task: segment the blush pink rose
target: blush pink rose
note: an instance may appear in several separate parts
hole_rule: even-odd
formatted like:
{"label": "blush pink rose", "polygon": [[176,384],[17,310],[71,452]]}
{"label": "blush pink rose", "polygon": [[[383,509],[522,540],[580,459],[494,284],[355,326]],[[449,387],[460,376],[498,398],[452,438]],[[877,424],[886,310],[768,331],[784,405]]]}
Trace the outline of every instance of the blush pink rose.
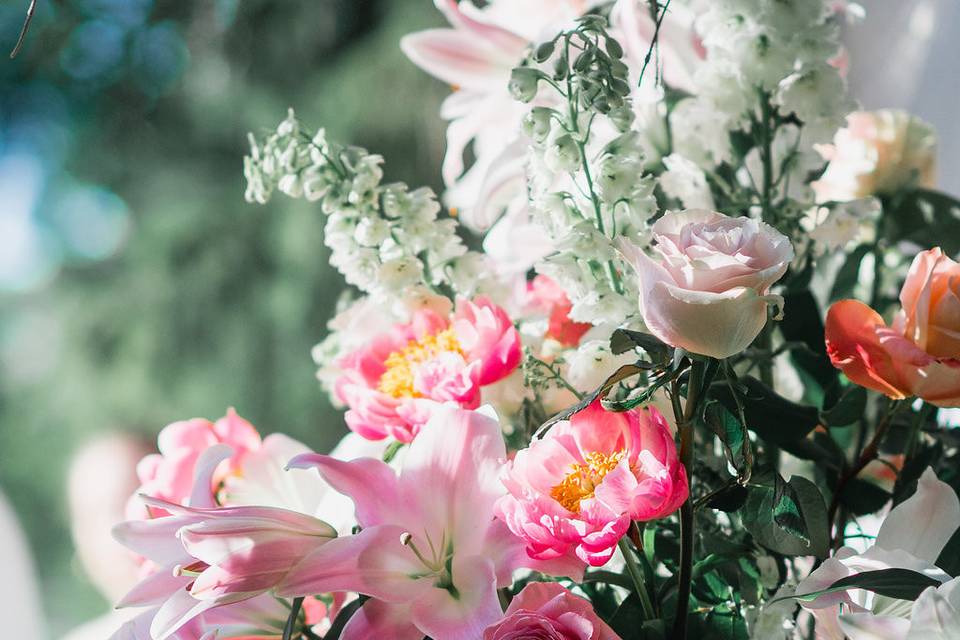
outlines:
{"label": "blush pink rose", "polygon": [[640,309],[648,330],[664,342],[691,352],[717,358],[725,358],[741,352],[757,337],[767,321],[767,309],[770,304],[782,304],[782,297],[769,295],[770,287],[784,275],[794,255],[789,239],[765,223],[747,217],[732,217],[706,210],[687,210],[667,213],[652,226],[655,242],[650,257],[636,246],[622,241],[621,250],[633,265],[641,281]]}
{"label": "blush pink rose", "polygon": [[867,305],[855,300],[842,300],[832,306],[827,315],[825,335],[828,353],[834,365],[855,383],[897,399],[915,396],[940,407],[960,407],[960,265],[936,248],[918,254],[914,260],[900,294],[901,308],[891,326],[887,326],[882,317]]}
{"label": "blush pink rose", "polygon": [[238,470],[244,457],[250,452],[258,450],[261,444],[260,435],[254,427],[230,408],[225,416],[214,422],[202,418],[198,418],[170,423],[160,433],[157,440],[159,453],[148,455],[139,462],[136,469],[141,485],[128,504],[127,515],[130,520],[156,517],[167,514],[161,510],[145,506],[138,496],[142,494],[177,504],[184,504],[191,493],[194,482],[194,469],[201,454],[210,447],[217,444],[225,444],[233,448],[233,455],[218,466],[213,476],[212,492],[230,474]]}
{"label": "blush pink rose", "polygon": [[338,365],[344,373],[335,387],[338,398],[349,407],[345,417],[349,427],[364,438],[375,440],[391,437],[402,442],[410,442],[429,419],[434,409],[443,403],[452,402],[464,408],[473,409],[479,405],[481,388],[505,378],[519,365],[521,357],[521,337],[504,310],[482,296],[473,300],[459,299],[453,316],[444,316],[429,308],[419,309],[409,323],[395,326],[388,332],[375,337],[369,344],[339,359]]}
{"label": "blush pink rose", "polygon": [[619,636],[596,614],[591,603],[584,598],[574,595],[557,583],[531,582],[511,602],[501,621],[486,628],[482,640],[620,640]]}
{"label": "blush pink rose", "polygon": [[665,517],[678,509],[688,496],[688,484],[685,470],[679,460],[670,426],[660,412],[652,407],[619,413],[607,412],[598,400],[566,422],[557,423],[543,439],[532,442],[529,448],[519,451],[506,468],[503,482],[508,492],[497,504],[497,514],[517,536],[525,541],[528,555],[541,561],[562,557],[576,558],[592,566],[601,566],[609,560],[632,520],[647,521]]}
{"label": "blush pink rose", "polygon": [[936,169],[936,138],[931,126],[906,112],[895,110],[879,110],[872,112],[854,112],[847,117],[847,127],[838,130],[832,145],[817,145],[817,150],[829,163],[820,180],[812,183],[818,202],[847,201],[870,196],[891,194],[903,189],[934,186]]}

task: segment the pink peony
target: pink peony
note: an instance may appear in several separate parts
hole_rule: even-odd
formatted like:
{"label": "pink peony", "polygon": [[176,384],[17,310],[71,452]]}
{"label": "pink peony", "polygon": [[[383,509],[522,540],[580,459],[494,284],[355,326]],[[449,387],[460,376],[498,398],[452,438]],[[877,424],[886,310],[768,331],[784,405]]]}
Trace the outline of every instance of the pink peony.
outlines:
{"label": "pink peony", "polygon": [[651,227],[656,241],[652,257],[625,241],[621,243],[621,249],[633,265],[640,279],[642,317],[649,331],[664,342],[691,352],[716,358],[725,358],[741,352],[756,338],[767,322],[768,306],[772,303],[782,304],[782,297],[769,295],[769,290],[785,273],[795,253],[788,238],[765,223],[746,217],[732,217],[706,210],[688,210],[680,212],[668,212]]}
{"label": "pink peony", "polygon": [[574,595],[557,583],[531,582],[511,602],[503,620],[489,627],[484,631],[483,640],[620,640],[618,635],[598,617],[589,601]]}
{"label": "pink peony", "polygon": [[350,407],[345,420],[351,429],[365,438],[376,440],[392,437],[402,442],[410,442],[430,417],[433,410],[442,403],[453,402],[464,408],[473,409],[479,405],[481,388],[505,378],[519,365],[521,357],[520,337],[505,311],[485,298],[480,296],[474,300],[459,299],[453,317],[445,317],[430,309],[418,310],[410,323],[396,326],[389,332],[374,338],[370,344],[340,359],[338,364],[345,373],[335,386],[339,399]]}
{"label": "pink peony", "polygon": [[531,557],[544,560],[573,555],[592,566],[601,566],[609,560],[619,540],[626,532],[632,520],[646,521],[664,517],[678,509],[688,496],[687,474],[679,461],[670,427],[660,412],[652,407],[620,413],[607,412],[598,401],[565,422],[555,425],[542,440],[534,441],[529,448],[520,451],[508,466],[504,479],[508,492],[497,504],[497,516],[506,522],[511,531],[526,542],[527,552]]}
{"label": "pink peony", "polygon": [[230,474],[236,472],[247,454],[260,448],[261,444],[260,436],[254,427],[230,408],[225,416],[214,422],[200,418],[170,423],[158,435],[158,453],[145,456],[137,466],[137,472],[141,485],[128,505],[127,515],[130,520],[156,517],[166,514],[151,507],[145,507],[137,495],[142,494],[177,504],[183,504],[190,495],[193,487],[195,466],[200,455],[208,448],[217,444],[226,444],[234,451],[233,455],[218,467],[212,478],[211,493]]}

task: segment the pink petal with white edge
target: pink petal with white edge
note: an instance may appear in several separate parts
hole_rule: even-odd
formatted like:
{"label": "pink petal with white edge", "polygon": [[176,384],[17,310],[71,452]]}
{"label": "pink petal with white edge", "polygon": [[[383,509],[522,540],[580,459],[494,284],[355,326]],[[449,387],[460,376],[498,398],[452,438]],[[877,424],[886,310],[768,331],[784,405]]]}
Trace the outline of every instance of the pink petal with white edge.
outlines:
{"label": "pink petal with white edge", "polygon": [[506,86],[512,65],[518,62],[506,59],[488,44],[482,41],[468,39],[461,33],[453,29],[431,29],[407,35],[401,39],[400,46],[402,50],[412,62],[433,76],[453,86],[486,91],[501,90]]}
{"label": "pink petal with white edge", "polygon": [[150,626],[150,633],[153,640],[165,640],[170,637],[185,625],[207,610],[217,605],[215,601],[201,601],[192,597],[187,590],[183,589],[176,592],[158,609]]}
{"label": "pink petal with white edge", "polygon": [[[409,519],[412,533],[424,530],[433,533],[446,532],[447,537],[453,539],[458,552],[479,550],[484,536],[491,523],[495,503],[504,492],[499,476],[500,461],[506,458],[505,444],[497,421],[476,411],[463,410],[453,405],[444,405],[437,409],[407,451],[400,477],[400,492],[407,505],[419,505],[419,514],[408,510],[403,519]],[[477,522],[477,514],[490,514],[490,523]],[[424,496],[424,490],[434,492],[429,498]]]}
{"label": "pink petal with white edge", "polygon": [[288,468],[295,469],[315,468],[326,482],[337,491],[350,497],[355,502],[357,520],[362,526],[367,527],[394,521],[396,513],[403,509],[398,488],[398,481],[396,473],[390,466],[380,460],[369,458],[359,458],[349,461],[343,461],[329,456],[318,454],[305,454],[293,458],[288,464]]}

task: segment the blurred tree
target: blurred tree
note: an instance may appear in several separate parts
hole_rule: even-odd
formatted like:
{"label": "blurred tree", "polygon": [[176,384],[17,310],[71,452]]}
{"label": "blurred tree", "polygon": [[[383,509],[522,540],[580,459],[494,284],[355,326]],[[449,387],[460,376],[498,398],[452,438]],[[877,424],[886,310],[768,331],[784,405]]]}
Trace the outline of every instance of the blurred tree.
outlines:
{"label": "blurred tree", "polygon": [[[387,177],[436,187],[443,128],[435,113],[444,90],[406,60],[396,47],[401,34],[437,23],[431,4],[420,0],[269,2],[265,0],[204,0],[188,3],[141,0],[73,0],[61,3],[39,2],[34,24],[16,61],[0,63],[0,482],[29,531],[43,580],[51,630],[58,633],[104,606],[73,567],[62,487],[71,451],[92,434],[107,429],[135,430],[151,437],[171,420],[194,416],[218,417],[231,405],[266,432],[281,429],[319,449],[331,446],[345,431],[340,413],[332,409],[314,381],[309,348],[321,338],[343,284],[328,264],[320,217],[308,204],[279,200],[267,208],[246,205],[241,165],[246,132],[276,126],[289,104],[308,122],[325,125],[333,138],[360,143],[387,156]],[[26,2],[0,5],[0,41],[11,48],[21,26]]]}

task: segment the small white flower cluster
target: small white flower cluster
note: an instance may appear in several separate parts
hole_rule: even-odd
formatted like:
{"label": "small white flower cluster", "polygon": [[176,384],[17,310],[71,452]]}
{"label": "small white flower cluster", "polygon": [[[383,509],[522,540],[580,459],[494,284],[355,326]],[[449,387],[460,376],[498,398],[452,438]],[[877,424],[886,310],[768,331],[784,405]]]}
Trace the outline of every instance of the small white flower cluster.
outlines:
{"label": "small white flower cluster", "polygon": [[[630,272],[615,248],[614,238],[623,237],[640,246],[647,242],[649,219],[657,212],[654,177],[646,173],[641,138],[633,127],[634,114],[628,98],[630,89],[616,71],[621,65],[624,79],[627,71],[616,55],[621,53],[614,44],[604,51],[588,40],[577,40],[577,50],[581,47],[601,59],[595,67],[582,62],[584,53],[571,68],[558,73],[569,78],[557,83],[547,79],[548,73],[531,68],[519,68],[514,74],[514,95],[524,101],[537,101],[523,121],[523,131],[530,140],[527,169],[529,203],[533,220],[545,230],[556,250],[536,265],[537,271],[549,276],[563,288],[573,305],[570,317],[578,322],[619,325],[638,310],[635,280],[623,275]],[[517,87],[518,81],[526,79],[517,72],[539,73],[541,81]],[[562,68],[567,54],[560,52],[551,59],[553,67]],[[559,37],[561,51],[566,37],[574,37],[569,32]],[[614,69],[604,78],[603,69]]]}
{"label": "small white flower cluster", "polygon": [[803,124],[805,152],[812,144],[828,140],[852,107],[840,68],[839,17],[823,0],[713,0],[696,23],[707,58],[694,75],[697,97],[682,101],[673,113],[674,150],[706,167],[729,159],[732,151],[728,135],[729,130],[750,129],[749,117],[756,112],[759,101],[769,101],[785,117],[792,115]]}
{"label": "small white flower cluster", "polygon": [[246,197],[249,202],[267,203],[275,189],[291,197],[320,203],[328,219],[325,229],[325,243],[332,251],[331,263],[343,274],[347,282],[367,292],[390,295],[400,294],[410,287],[423,284],[434,287],[449,283],[455,273],[462,281],[464,268],[458,268],[457,261],[471,259],[456,232],[457,220],[437,217],[441,208],[433,192],[425,187],[410,191],[403,183],[382,185],[382,158],[357,147],[341,147],[327,141],[323,130],[312,136],[304,130],[291,109],[288,116],[261,145],[251,134],[251,154],[245,158],[245,173],[248,185]]}

